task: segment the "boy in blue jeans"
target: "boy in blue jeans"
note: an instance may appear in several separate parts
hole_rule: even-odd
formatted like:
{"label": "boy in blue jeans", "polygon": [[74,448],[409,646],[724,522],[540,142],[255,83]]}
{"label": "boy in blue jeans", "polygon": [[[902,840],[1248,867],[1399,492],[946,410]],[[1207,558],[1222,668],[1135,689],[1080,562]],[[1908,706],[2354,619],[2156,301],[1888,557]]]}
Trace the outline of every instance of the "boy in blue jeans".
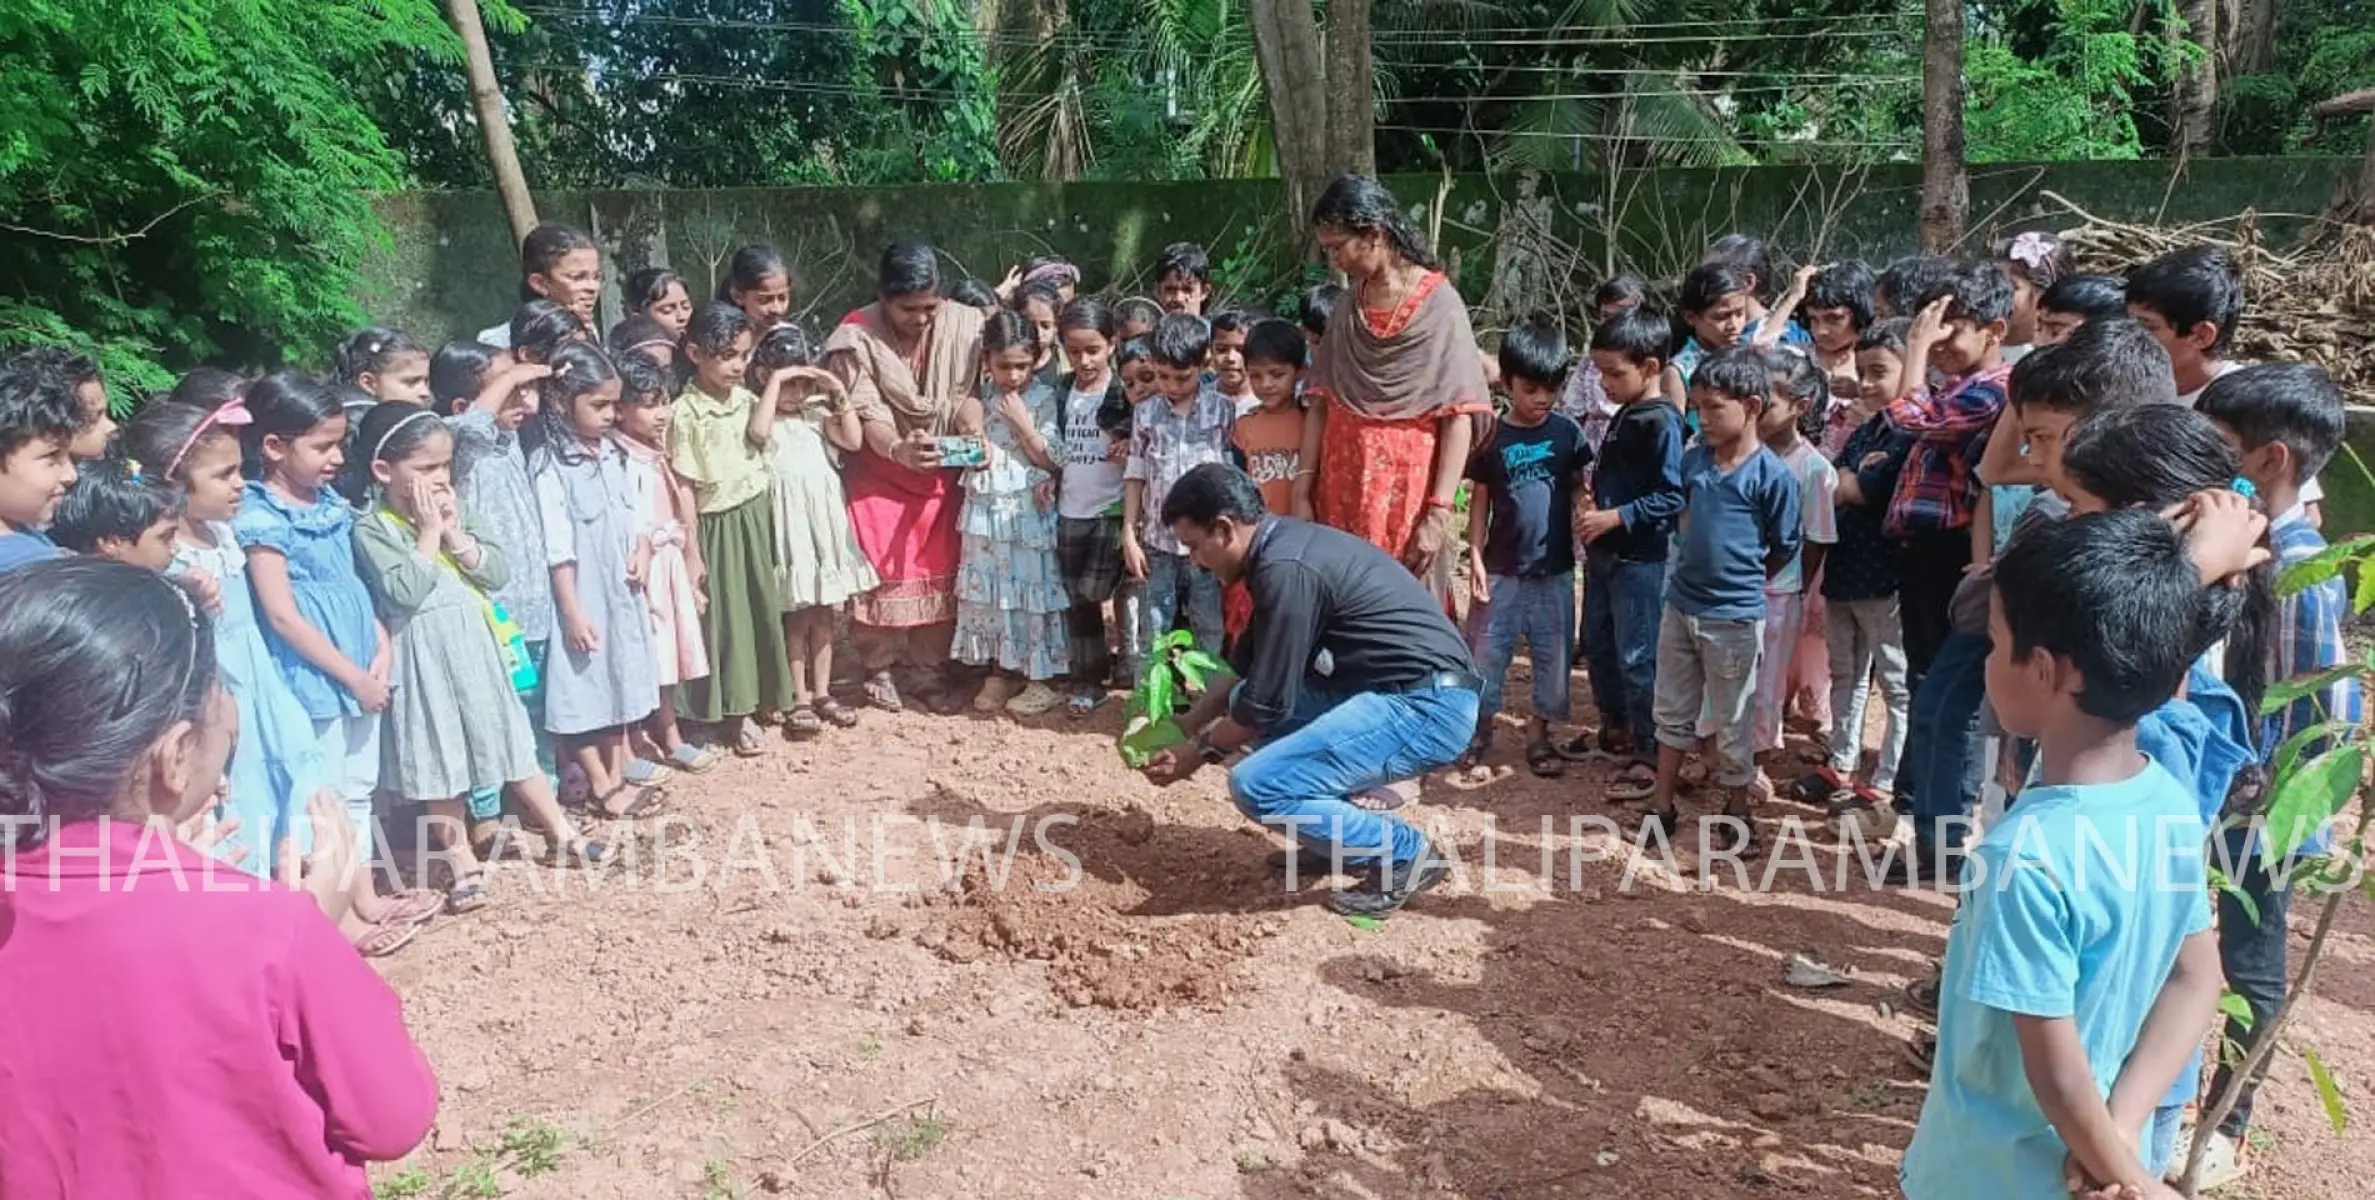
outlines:
{"label": "boy in blue jeans", "polygon": [[[1211,573],[1195,564],[1159,515],[1171,486],[1195,467],[1208,463],[1230,464],[1235,405],[1208,386],[1203,376],[1213,337],[1208,323],[1198,315],[1174,313],[1163,318],[1146,340],[1155,369],[1156,393],[1139,402],[1133,413],[1131,447],[1125,470],[1122,560],[1129,577],[1146,583],[1143,629],[1149,640],[1168,634],[1182,611],[1200,649],[1217,654],[1222,647],[1223,607],[1220,585]],[[1141,644],[1135,651],[1142,660],[1152,647]]]}
{"label": "boy in blue jeans", "polygon": [[1511,405],[1467,468],[1476,489],[1470,499],[1468,537],[1471,585],[1476,602],[1488,611],[1475,649],[1483,678],[1477,727],[1463,764],[1473,767],[1489,747],[1506,677],[1521,634],[1527,641],[1533,667],[1531,735],[1524,754],[1531,772],[1545,778],[1563,774],[1564,762],[1550,739],[1550,723],[1567,721],[1571,714],[1569,667],[1574,626],[1574,507],[1592,455],[1579,422],[1554,410],[1569,368],[1565,336],[1554,319],[1537,314],[1506,333],[1498,360]]}
{"label": "boy in blue jeans", "polygon": [[1627,760],[1625,770],[1606,792],[1611,800],[1638,801],[1654,794],[1656,773],[1654,700],[1656,649],[1663,605],[1665,564],[1675,521],[1683,506],[1681,466],[1684,442],[1682,415],[1660,390],[1671,349],[1672,326],[1662,315],[1637,306],[1606,314],[1593,334],[1590,356],[1608,399],[1617,405],[1591,473],[1591,509],[1576,518],[1578,537],[1586,545],[1583,634],[1584,652],[1600,723],[1596,738],[1576,737],[1565,749],[1570,756]]}
{"label": "boy in blue jeans", "polygon": [[2210,920],[2201,808],[2188,786],[2138,749],[2136,723],[2175,695],[2206,619],[2200,574],[2178,529],[2155,512],[2126,508],[2044,526],[2013,542],[1995,568],[1986,690],[2010,733],[2039,740],[2038,773],[2016,807],[1969,852],[1961,903],[1948,943],[1931,1086],[1899,1179],[1910,1200],[2062,1196],[2072,1188],[2151,1199],[2173,1195],[2142,1158],[2146,1127],[2214,1015],[2220,985]]}
{"label": "boy in blue jeans", "polygon": [[1759,438],[1756,426],[1769,401],[1770,375],[1764,350],[1733,346],[1707,356],[1694,376],[1689,393],[1700,420],[1701,442],[1683,453],[1681,474],[1685,503],[1679,547],[1658,637],[1654,706],[1659,747],[1651,823],[1669,838],[1679,818],[1673,799],[1684,754],[1699,748],[1698,725],[1703,706],[1712,722],[1712,772],[1725,814],[1743,829],[1743,850],[1754,843],[1752,809],[1765,791],[1753,754],[1750,712],[1766,614],[1765,582],[1795,558],[1801,543],[1798,481]]}
{"label": "boy in blue jeans", "polygon": [[[2327,544],[2309,517],[2305,489],[2342,443],[2345,415],[2338,391],[2322,370],[2306,363],[2243,367],[2210,382],[2198,405],[2243,456],[2243,471],[2270,515],[2268,541],[2281,570],[2323,551]],[[2271,875],[2246,818],[2221,820],[2221,854],[2243,895],[2218,894],[2219,953],[2227,984],[2245,999],[2252,1014],[2248,1023],[2230,1017],[2224,1036],[2247,1052],[2282,1004],[2288,976],[2287,933],[2290,869]],[[2265,677],[2271,682],[2296,679],[2340,664],[2347,656],[2342,627],[2350,609],[2344,581],[2337,577],[2279,599]],[[2267,763],[2290,737],[2325,721],[2361,722],[2362,696],[2355,680],[2343,679],[2264,718],[2254,738],[2260,759]],[[2244,1174],[2256,1079],[2251,1079],[2205,1151],[2204,1188],[2230,1183]],[[2232,1065],[2223,1059],[2206,1096],[2218,1097],[2230,1082]],[[2310,853],[2323,851],[2322,836],[2304,847]]]}

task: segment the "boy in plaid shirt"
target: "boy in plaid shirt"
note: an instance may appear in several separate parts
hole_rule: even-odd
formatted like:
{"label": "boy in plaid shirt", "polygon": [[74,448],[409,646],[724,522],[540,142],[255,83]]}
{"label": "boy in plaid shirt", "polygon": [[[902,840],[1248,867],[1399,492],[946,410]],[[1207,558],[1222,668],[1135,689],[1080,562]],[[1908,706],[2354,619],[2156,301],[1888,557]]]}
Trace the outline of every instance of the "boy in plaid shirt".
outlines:
{"label": "boy in plaid shirt", "polygon": [[[2242,454],[2244,473],[2271,516],[2267,538],[2282,570],[2325,549],[2327,544],[2308,516],[2303,490],[2336,451],[2344,435],[2344,408],[2332,381],[2314,364],[2272,364],[2232,370],[2209,383],[2198,404]],[[2248,1002],[2253,1020],[2247,1024],[2230,1018],[2224,1035],[2249,1050],[2255,1029],[2264,1027],[2282,1003],[2286,983],[2289,868],[2272,878],[2247,825],[2222,829],[2224,856],[2245,896],[2218,895],[2220,960],[2230,986]],[[2342,634],[2350,603],[2343,579],[2334,578],[2279,599],[2269,646],[2268,681],[2293,680],[2337,665],[2348,657]],[[2327,722],[2359,724],[2363,702],[2355,680],[2343,679],[2264,718],[2256,747],[2264,763],[2293,735]],[[2207,1156],[2203,1186],[2217,1187],[2244,1174],[2255,1078],[2219,1128]],[[2224,1057],[2208,1095],[2220,1094],[2231,1072]],[[2304,847],[2310,854],[2323,850],[2323,834]]]}

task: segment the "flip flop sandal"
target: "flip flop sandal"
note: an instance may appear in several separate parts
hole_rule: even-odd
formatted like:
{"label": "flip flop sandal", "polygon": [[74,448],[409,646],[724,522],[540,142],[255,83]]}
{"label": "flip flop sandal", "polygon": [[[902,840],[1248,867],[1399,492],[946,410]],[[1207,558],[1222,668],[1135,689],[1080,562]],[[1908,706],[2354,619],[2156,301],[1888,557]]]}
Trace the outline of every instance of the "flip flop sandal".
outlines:
{"label": "flip flop sandal", "polygon": [[1092,714],[1106,702],[1106,696],[1102,693],[1084,692],[1072,694],[1067,703],[1068,713],[1074,717],[1082,717]]}
{"label": "flip flop sandal", "polygon": [[828,695],[819,698],[810,706],[815,714],[831,726],[844,729],[853,728],[861,722],[857,712]]}
{"label": "flip flop sandal", "polygon": [[1823,804],[1842,792],[1849,790],[1846,783],[1827,767],[1801,776],[1791,783],[1784,794],[1792,801],[1810,805]]}
{"label": "flip flop sandal", "polygon": [[1636,802],[1651,798],[1655,793],[1656,781],[1654,772],[1643,766],[1631,766],[1606,788],[1604,793],[1607,799],[1618,802]]}
{"label": "flip flop sandal", "polygon": [[735,737],[731,750],[735,757],[747,759],[760,757],[763,752],[763,746],[755,729],[746,724]]}
{"label": "flip flop sandal", "polygon": [[713,769],[719,762],[717,755],[709,749],[688,742],[680,744],[676,751],[669,755],[671,765],[690,774],[701,774]]}
{"label": "flip flop sandal", "polygon": [[484,907],[490,902],[483,873],[471,873],[458,879],[447,889],[444,899],[445,908],[448,913],[456,916],[468,914]]}
{"label": "flip flop sandal", "polygon": [[[608,821],[632,821],[658,814],[667,808],[669,795],[665,788],[623,785],[590,810],[595,814]],[[608,807],[609,802],[632,789],[634,797],[624,808],[614,811]]]}
{"label": "flip flop sandal", "polygon": [[443,911],[445,898],[437,892],[421,889],[407,889],[386,898],[388,911],[379,924],[424,924]]}
{"label": "flip flop sandal", "polygon": [[382,923],[375,926],[354,944],[357,953],[366,958],[381,958],[391,956],[405,947],[419,934],[421,927],[413,923],[395,924]]}
{"label": "flip flop sandal", "polygon": [[1918,1069],[1926,1079],[1934,1069],[1937,1044],[1936,1035],[1926,1030],[1917,1030],[1903,1046],[1903,1053],[1907,1062]]}
{"label": "flip flop sandal", "polygon": [[580,836],[566,841],[548,839],[542,865],[557,867],[574,867],[586,869],[608,868],[618,860],[618,853],[614,845],[608,842]]}
{"label": "flip flop sandal", "polygon": [[877,708],[894,713],[903,712],[905,706],[896,684],[886,671],[869,676],[862,686],[862,692],[867,702]]}
{"label": "flip flop sandal", "polygon": [[621,773],[623,779],[629,784],[645,786],[667,783],[675,774],[668,766],[637,758],[629,761]]}
{"label": "flip flop sandal", "polygon": [[1564,775],[1565,762],[1548,739],[1531,742],[1525,750],[1525,760],[1533,775],[1543,778],[1556,778]]}
{"label": "flip flop sandal", "polygon": [[800,707],[792,710],[786,714],[783,724],[787,736],[797,739],[812,738],[822,733],[826,727],[824,718],[811,707]]}

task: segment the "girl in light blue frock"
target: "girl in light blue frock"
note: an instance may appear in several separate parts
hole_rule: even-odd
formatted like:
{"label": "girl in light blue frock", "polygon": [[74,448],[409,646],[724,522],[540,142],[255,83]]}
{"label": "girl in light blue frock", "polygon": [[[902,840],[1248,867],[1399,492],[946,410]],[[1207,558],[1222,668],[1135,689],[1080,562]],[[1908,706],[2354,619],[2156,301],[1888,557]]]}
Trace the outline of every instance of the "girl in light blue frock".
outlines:
{"label": "girl in light blue frock", "polygon": [[980,710],[1038,716],[1063,701],[1046,682],[1069,671],[1069,596],[1056,555],[1055,484],[1060,423],[1059,404],[1053,390],[1033,378],[1038,351],[1037,330],[1020,314],[1002,311],[985,321],[982,342],[986,383],[982,397],[967,400],[959,411],[959,427],[980,433],[986,446],[983,463],[963,474],[965,498],[959,524],[963,542],[953,656],[966,663],[991,668],[974,705]]}

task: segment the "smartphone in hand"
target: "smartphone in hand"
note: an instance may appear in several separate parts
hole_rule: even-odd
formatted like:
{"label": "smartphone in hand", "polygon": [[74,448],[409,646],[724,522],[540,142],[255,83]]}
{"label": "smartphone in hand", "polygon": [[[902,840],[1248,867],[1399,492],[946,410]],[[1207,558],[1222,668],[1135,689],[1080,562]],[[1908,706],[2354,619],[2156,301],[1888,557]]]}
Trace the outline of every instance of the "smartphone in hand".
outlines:
{"label": "smartphone in hand", "polygon": [[986,464],[986,442],[979,436],[942,436],[937,442],[941,466],[945,468],[978,468]]}

